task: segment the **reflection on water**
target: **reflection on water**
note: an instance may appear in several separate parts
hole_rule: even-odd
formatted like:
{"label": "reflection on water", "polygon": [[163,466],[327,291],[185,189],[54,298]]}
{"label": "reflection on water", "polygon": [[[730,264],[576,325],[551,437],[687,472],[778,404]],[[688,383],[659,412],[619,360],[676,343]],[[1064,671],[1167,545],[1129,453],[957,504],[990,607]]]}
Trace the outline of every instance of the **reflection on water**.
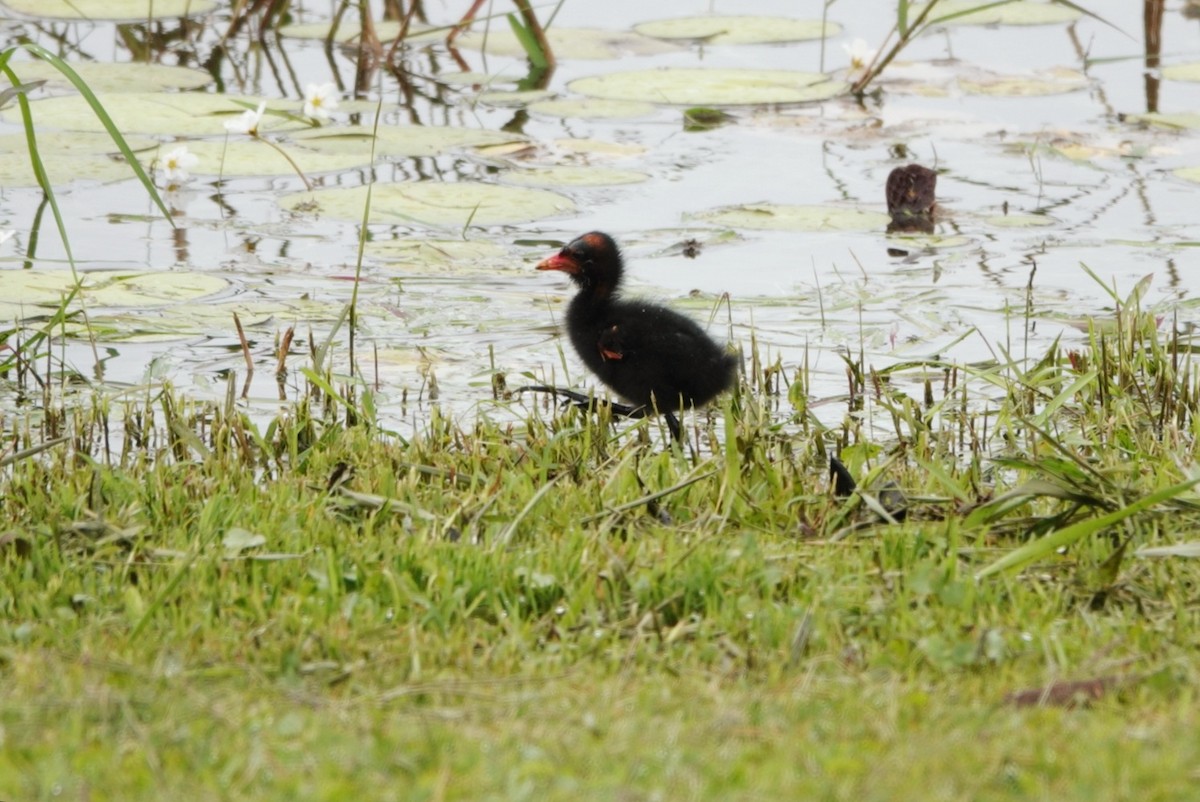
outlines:
{"label": "reflection on water", "polygon": [[[1116,0],[1083,3],[1115,28],[1087,16],[1073,23],[1025,27],[956,26],[928,34],[904,52],[860,104],[850,97],[795,107],[730,107],[733,123],[694,130],[677,106],[628,117],[558,116],[524,106],[525,99],[571,96],[572,80],[620,71],[665,67],[846,70],[842,41],[881,42],[889,26],[874,0],[838,0],[828,12],[843,30],[830,42],[753,45],[690,43],[602,60],[582,60],[560,49],[555,69],[532,70],[524,59],[447,48],[438,37],[399,47],[278,37],[272,20],[217,15],[134,24],[9,21],[0,24],[9,43],[25,35],[70,60],[145,60],[204,69],[213,77],[207,90],[296,100],[308,83],[336,82],[344,98],[339,122],[372,125],[376,103],[384,126],[459,126],[509,132],[513,147],[376,161],[376,165],[313,177],[324,187],[371,183],[500,182],[513,167],[569,165],[643,171],[651,180],[636,185],[556,188],[576,201],[578,213],[534,224],[430,228],[405,220],[369,227],[369,240],[466,237],[503,246],[488,257],[396,266],[369,251],[362,275],[359,342],[378,354],[363,371],[387,399],[416,398],[435,376],[441,403],[466,416],[490,404],[492,370],[563,380],[564,363],[577,383],[586,379],[553,330],[569,290],[531,272],[545,245],[591,229],[607,230],[626,245],[632,292],[667,297],[745,344],[753,330],[769,361],[810,366],[814,399],[845,393],[845,366],[837,350],[849,349],[877,367],[932,355],[968,363],[1008,354],[1038,356],[1056,337],[1078,344],[1086,315],[1104,315],[1145,274],[1156,277],[1144,301],[1188,321],[1200,284],[1195,218],[1196,188],[1169,171],[1200,164],[1199,135],[1121,119],[1123,114],[1200,112],[1200,84],[1159,79],[1158,67],[1200,59],[1187,49],[1196,23],[1151,2],[1143,8]],[[295,365],[311,328],[319,339],[336,318],[298,300],[336,307],[350,300],[359,226],[281,209],[276,199],[304,188],[298,177],[243,178],[195,179],[167,196],[177,229],[160,219],[136,182],[70,184],[59,195],[76,253],[91,267],[214,272],[237,284],[232,301],[273,310],[248,326],[253,355],[263,362],[250,396],[272,400],[275,332],[296,324]],[[910,160],[938,170],[938,216],[930,235],[869,230],[719,230],[696,215],[740,204],[816,205],[884,212],[887,174]],[[130,341],[138,311],[92,308],[88,314],[113,323],[115,358],[106,358],[107,380],[138,383],[150,372],[207,393],[225,372],[243,370],[231,319],[177,341]],[[8,188],[0,197],[0,226],[19,233],[0,247],[0,268],[21,269],[32,250],[35,271],[65,256],[38,192]],[[648,18],[646,3],[566,1],[553,25],[626,31]],[[653,17],[717,13],[795,15],[791,1],[693,1],[654,6]],[[1084,75],[1073,92],[1013,96],[1010,78],[1063,75],[1063,67]],[[412,26],[444,25],[467,6],[460,8],[409,6]],[[67,352],[89,376],[93,350],[82,345]],[[694,237],[707,243],[694,259],[674,245]],[[320,22],[322,17],[300,9],[289,23]],[[845,412],[834,403],[820,409],[835,420]],[[10,114],[0,133],[19,131]]]}

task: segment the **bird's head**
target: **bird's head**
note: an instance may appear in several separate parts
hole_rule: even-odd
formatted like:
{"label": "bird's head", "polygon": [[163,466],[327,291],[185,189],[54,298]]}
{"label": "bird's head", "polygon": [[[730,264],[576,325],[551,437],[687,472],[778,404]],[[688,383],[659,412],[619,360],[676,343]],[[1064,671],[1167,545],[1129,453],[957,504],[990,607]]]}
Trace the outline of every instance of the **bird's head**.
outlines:
{"label": "bird's head", "polygon": [[567,244],[556,254],[545,259],[537,265],[537,269],[545,271],[556,270],[567,274],[582,288],[606,295],[614,289],[620,280],[623,267],[622,258],[618,247],[611,237],[601,232],[590,232],[579,237]]}

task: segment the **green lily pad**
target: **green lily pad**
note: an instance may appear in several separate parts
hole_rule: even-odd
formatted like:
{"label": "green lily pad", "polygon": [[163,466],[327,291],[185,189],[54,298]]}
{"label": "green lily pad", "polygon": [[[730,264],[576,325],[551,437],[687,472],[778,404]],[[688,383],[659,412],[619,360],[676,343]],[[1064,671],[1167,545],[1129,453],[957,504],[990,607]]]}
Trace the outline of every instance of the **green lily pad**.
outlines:
{"label": "green lily pad", "polygon": [[[488,184],[459,182],[449,183],[376,184],[371,197],[370,222],[392,224],[410,223],[461,228],[469,223],[480,226],[521,223],[574,212],[576,205],[568,198],[545,190]],[[338,219],[360,221],[367,198],[367,186],[338,188],[298,193],[280,198],[280,205],[289,210],[306,210],[309,204],[315,204],[321,214]]]}
{"label": "green lily pad", "polygon": [[[183,90],[197,89],[212,83],[212,76],[204,71],[169,65],[128,62],[113,63],[101,62],[71,62],[70,66],[87,84],[95,92],[109,93],[124,92],[143,92],[174,89]],[[47,62],[39,60],[10,64],[22,82],[45,80],[48,87],[55,90],[74,89],[73,85],[62,72]]]}
{"label": "green lily pad", "polygon": [[[676,47],[660,40],[630,32],[598,29],[579,29],[552,27],[547,33],[547,40],[557,59],[608,60],[630,55],[641,56],[658,54],[675,51]],[[482,50],[485,46],[488,54],[518,58],[525,58],[525,50],[507,25],[501,26],[493,25],[486,33],[482,30],[472,30],[457,38],[454,45],[465,49]]]}
{"label": "green lily pad", "polygon": [[143,21],[149,19],[165,19],[206,14],[217,6],[216,0],[4,0],[3,5],[15,12],[33,17],[76,20]]}
{"label": "green lily pad", "polygon": [[885,229],[890,221],[889,216],[884,213],[822,205],[785,205],[764,203],[728,207],[697,213],[693,217],[715,224],[735,228],[766,230],[813,231],[861,231]]}
{"label": "green lily pad", "polygon": [[1200,81],[1200,62],[1191,62],[1189,63],[1168,66],[1162,69],[1162,77],[1166,79],[1171,80],[1195,82]]}
{"label": "green lily pad", "polygon": [[520,76],[514,73],[501,73],[491,74],[473,71],[451,72],[447,71],[438,74],[438,80],[443,83],[460,86],[475,86],[488,87],[498,84],[515,84],[520,80]]}
{"label": "green lily pad", "polygon": [[[283,25],[279,31],[282,36],[287,38],[323,40],[328,39],[333,26],[331,21],[309,23]],[[444,38],[448,32],[444,29],[439,30],[411,25],[405,42],[423,41],[437,41]],[[400,33],[402,25],[401,21],[381,21],[373,23],[376,36],[381,42],[393,42]],[[361,30],[359,22],[343,19],[338,27],[335,42],[346,43],[358,38]]]}
{"label": "green lily pad", "polygon": [[483,92],[477,98],[478,102],[494,107],[509,108],[517,108],[526,107],[555,97],[556,93],[549,90],[536,90],[510,91],[499,90]]}
{"label": "green lily pad", "polygon": [[530,112],[554,117],[586,119],[633,119],[649,116],[655,112],[655,108],[652,104],[641,101],[590,99],[571,99],[549,100],[532,103],[528,108]]}
{"label": "green lily pad", "polygon": [[1012,213],[1012,214],[992,216],[985,219],[986,223],[994,227],[1009,228],[1031,228],[1053,226],[1056,222],[1054,218],[1044,215]]}
{"label": "green lily pad", "polygon": [[[115,306],[132,307],[153,306],[208,296],[222,291],[228,287],[227,280],[209,274],[183,271],[139,272],[105,270],[81,273],[84,300],[91,306]],[[74,279],[70,271],[56,270],[0,270],[0,297],[9,305],[57,306],[74,285]]]}
{"label": "green lily pad", "polygon": [[1186,167],[1173,170],[1172,174],[1179,178],[1196,183],[1200,183],[1200,167]]}
{"label": "green lily pad", "polygon": [[947,249],[959,248],[972,244],[972,240],[966,236],[958,235],[948,235],[944,236],[935,234],[911,233],[892,233],[888,235],[888,243],[895,243],[914,250]]}
{"label": "green lily pad", "polygon": [[1087,88],[1089,79],[1081,72],[1064,68],[1057,68],[1037,75],[1025,76],[1011,76],[993,75],[975,78],[959,78],[958,85],[966,93],[976,95],[1018,97],[1046,96],[1071,92]]}
{"label": "green lily pad", "polygon": [[[204,93],[98,93],[98,99],[123,134],[138,133],[153,135],[188,136],[225,135],[224,122],[235,118],[246,109],[232,101],[237,100],[257,106],[258,99]],[[79,131],[104,131],[104,127],[85,100],[79,94],[39,100],[31,104],[34,119],[40,130],[45,127]],[[264,117],[260,131],[271,132],[281,129],[308,129],[304,123],[288,121],[268,114]],[[268,108],[283,109],[299,114],[301,102],[297,100],[275,100],[268,103]],[[19,111],[9,108],[0,113],[0,118],[12,122],[19,120]]]}
{"label": "green lily pad", "polygon": [[[280,176],[295,175],[297,166],[305,175],[339,171],[367,164],[371,161],[369,145],[358,153],[348,152],[316,150],[297,143],[285,143],[276,148],[248,137],[231,137],[227,139],[183,142],[198,161],[188,171],[197,175],[247,176]],[[177,145],[162,145],[161,151],[166,152]]]}
{"label": "green lily pad", "polygon": [[588,96],[609,99],[642,101],[652,103],[682,105],[736,105],[800,103],[827,99],[846,92],[849,86],[824,74],[777,70],[682,68],[670,68],[619,72],[578,79],[568,84],[571,90]]}
{"label": "green lily pad", "polygon": [[1200,113],[1177,113],[1173,114],[1151,113],[1149,114],[1131,114],[1124,116],[1126,121],[1140,122],[1158,127],[1173,129],[1200,129]]}
{"label": "green lily pad", "polygon": [[[1083,14],[1073,8],[1063,5],[1025,0],[989,7],[987,0],[941,0],[930,14],[930,21],[936,21],[977,8],[983,9],[937,23],[947,25],[1010,25],[1019,26],[1061,24],[1079,19]],[[908,12],[909,21],[917,18],[925,7],[913,5]]]}
{"label": "green lily pad", "polygon": [[245,330],[272,325],[276,328],[301,322],[307,324],[337,320],[345,305],[340,302],[305,299],[290,299],[286,301],[251,298],[224,302],[188,302],[173,304],[161,308],[89,314],[89,326],[106,342],[169,342],[192,338],[216,331],[231,331],[235,312]]}
{"label": "green lily pad", "polygon": [[525,186],[556,187],[580,187],[621,185],[639,183],[648,180],[648,175],[638,171],[592,166],[553,166],[549,167],[522,168],[504,173],[501,177],[505,183]]}
{"label": "green lily pad", "polygon": [[430,270],[438,274],[485,271],[490,272],[500,268],[520,266],[520,262],[505,248],[493,242],[482,240],[430,240],[399,239],[368,242],[366,248],[367,252],[386,266],[408,270]]}
{"label": "green lily pad", "polygon": [[[381,125],[378,130],[378,140],[374,146],[377,157],[409,157],[432,156],[467,147],[476,147],[524,141],[524,137],[507,132],[444,126],[403,126]],[[373,126],[332,127],[310,128],[289,134],[289,139],[313,149],[328,153],[352,153],[370,156]]]}
{"label": "green lily pad", "polygon": [[755,44],[803,41],[832,36],[840,32],[841,26],[836,23],[780,17],[758,16],[696,16],[659,20],[642,23],[634,26],[634,32],[655,38],[671,40],[702,40],[711,44]]}
{"label": "green lily pad", "polygon": [[[53,131],[39,131],[37,136],[38,148],[53,186],[62,186],[78,179],[105,182],[134,177],[132,169],[119,154],[117,146],[108,134]],[[24,134],[0,135],[0,187],[32,187],[38,185],[30,163]],[[126,141],[134,151],[148,151],[157,144],[152,140],[140,137],[126,136]]]}

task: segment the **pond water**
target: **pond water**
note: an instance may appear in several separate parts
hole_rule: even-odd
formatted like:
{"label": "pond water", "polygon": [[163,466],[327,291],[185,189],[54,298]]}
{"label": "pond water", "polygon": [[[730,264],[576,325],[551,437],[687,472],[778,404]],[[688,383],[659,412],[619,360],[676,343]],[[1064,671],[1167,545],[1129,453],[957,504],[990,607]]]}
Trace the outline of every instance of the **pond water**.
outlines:
{"label": "pond water", "polygon": [[[825,40],[748,44],[617,40],[607,58],[587,52],[590,38],[556,48],[558,64],[538,96],[515,93],[530,71],[526,59],[428,40],[403,51],[401,79],[383,69],[368,76],[365,100],[352,103],[356,53],[315,40],[267,34],[264,46],[253,42],[257,20],[231,39],[224,59],[211,56],[230,19],[227,10],[146,25],[10,18],[0,24],[8,44],[25,37],[72,61],[126,62],[148,40],[153,61],[210,70],[201,86],[298,112],[306,84],[337,83],[343,102],[317,134],[370,123],[378,101],[384,128],[456,126],[499,136],[407,156],[402,145],[371,162],[368,139],[345,167],[305,171],[317,189],[315,209],[302,179],[293,170],[258,169],[275,151],[243,136],[236,146],[258,148],[217,175],[199,174],[163,195],[176,216],[173,230],[133,178],[56,178],[57,195],[81,270],[139,273],[140,295],[84,293],[97,350],[77,331],[64,352],[71,367],[93,378],[98,354],[113,388],[166,378],[195,395],[220,397],[226,376],[246,373],[231,314],[238,311],[258,365],[246,399],[258,411],[277,403],[275,342],[280,330],[297,326],[290,366],[308,365],[309,340],[322,343],[351,297],[361,225],[353,215],[339,220],[324,203],[329,189],[426,183],[542,186],[566,198],[554,213],[524,219],[515,201],[486,205],[436,224],[384,209],[371,225],[359,292],[357,352],[363,377],[378,384],[382,416],[401,429],[427,414],[429,390],[460,421],[520,414],[492,401],[492,371],[585,388],[592,384],[556,327],[570,290],[564,277],[532,270],[561,241],[597,228],[622,242],[631,270],[629,291],[681,307],[748,350],[752,335],[768,360],[811,370],[810,397],[830,401],[846,393],[845,348],[877,368],[934,356],[958,362],[1041,356],[1057,337],[1070,347],[1086,343],[1087,316],[1106,316],[1142,277],[1154,275],[1142,304],[1189,325],[1200,290],[1196,183],[1174,171],[1200,167],[1200,140],[1194,127],[1150,125],[1139,115],[1200,113],[1200,83],[1146,69],[1142,5],[1112,0],[1080,4],[1099,16],[1039,25],[944,25],[911,42],[859,102],[846,94],[812,103],[722,106],[733,119],[710,130],[686,130],[683,111],[689,105],[721,106],[726,97],[674,105],[656,97],[612,119],[528,102],[579,98],[583,79],[648,69],[775,69],[854,77],[844,45],[858,38],[877,48],[894,21],[876,0],[837,0],[827,14],[840,28]],[[23,272],[25,285],[59,291],[47,275],[64,267],[65,252],[38,191],[14,178],[0,189],[0,227],[17,233],[0,247],[0,278]],[[766,1],[633,3],[565,0],[551,29],[591,28],[622,34],[651,19],[734,14],[820,19],[822,4]],[[890,170],[913,161],[937,169],[940,216],[931,236],[887,235],[883,185]],[[125,112],[112,88],[100,94],[148,164],[178,140],[224,152],[223,119],[194,106],[198,128],[149,130],[142,112]],[[1179,4],[1167,8],[1162,28],[1162,67],[1200,60],[1200,23]],[[95,127],[74,111],[55,116],[42,98],[64,91],[48,87],[31,93],[39,133]],[[47,295],[24,295],[9,283],[0,294],[0,310],[8,320],[46,315]],[[283,149],[302,153],[305,124],[268,115],[262,134]],[[468,3],[425,3],[431,25],[454,21]],[[328,21],[330,6],[296,5],[295,23]],[[0,136],[22,131],[12,103],[3,112]],[[333,364],[347,370],[345,327],[338,332]],[[817,220],[787,218],[791,206],[816,207]],[[845,404],[818,405],[822,418],[840,420]],[[531,172],[530,167],[586,167],[572,173]],[[679,245],[692,238],[703,246],[693,259]],[[508,13],[514,6],[495,0],[491,13]],[[508,25],[502,16],[489,24],[498,36]],[[748,207],[740,216],[717,216],[730,207]],[[47,162],[63,158],[47,143]]]}

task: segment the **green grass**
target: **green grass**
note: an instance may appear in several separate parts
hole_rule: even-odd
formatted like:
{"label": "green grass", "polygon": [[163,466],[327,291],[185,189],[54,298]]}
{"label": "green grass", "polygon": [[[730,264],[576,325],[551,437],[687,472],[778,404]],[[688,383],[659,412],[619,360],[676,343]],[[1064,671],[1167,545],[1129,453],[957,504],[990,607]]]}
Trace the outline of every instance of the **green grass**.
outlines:
{"label": "green grass", "polygon": [[[1177,800],[1197,794],[1198,573],[1193,560],[1137,557],[1136,549],[1196,539],[1200,505],[1191,487],[1198,395],[1185,341],[1158,331],[1152,318],[1129,309],[1101,327],[1083,352],[1052,351],[1035,363],[973,367],[912,363],[883,375],[853,364],[854,404],[894,427],[895,439],[870,443],[856,414],[836,433],[864,494],[837,500],[828,492],[827,453],[837,444],[803,409],[807,378],[762,365],[713,414],[689,417],[695,450],[663,450],[655,422],[600,423],[578,411],[531,405],[523,425],[479,421],[463,429],[437,416],[410,442],[377,430],[364,399],[321,403],[332,386],[315,374],[307,386],[313,398],[260,427],[231,405],[191,403],[163,388],[135,402],[97,396],[67,404],[32,390],[46,356],[8,364],[3,392],[41,399],[44,414],[7,417],[0,464],[0,799],[458,799]],[[1018,705],[1008,696],[1071,680],[1090,704]],[[908,496],[902,523],[884,523],[872,510],[885,505],[890,480]],[[69,438],[36,453],[17,454],[66,434]]]}

